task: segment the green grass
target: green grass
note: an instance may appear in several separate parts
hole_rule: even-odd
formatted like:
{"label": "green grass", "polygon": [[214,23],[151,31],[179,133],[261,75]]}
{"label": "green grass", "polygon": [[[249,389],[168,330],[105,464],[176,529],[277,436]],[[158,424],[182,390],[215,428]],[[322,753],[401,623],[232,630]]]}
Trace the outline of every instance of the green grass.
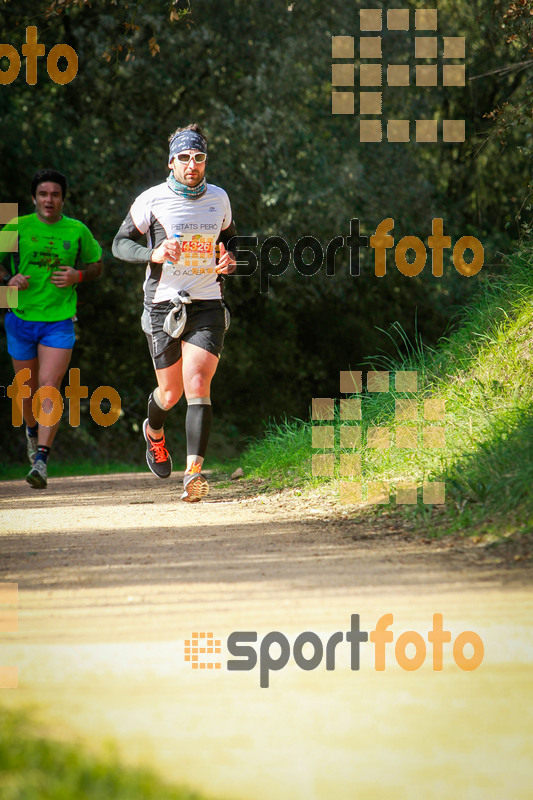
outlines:
{"label": "green grass", "polygon": [[[502,528],[530,530],[533,519],[533,287],[533,255],[524,249],[511,257],[502,276],[481,278],[479,290],[471,305],[463,311],[457,329],[434,350],[420,346],[420,341],[410,346],[408,356],[401,359],[374,358],[368,368],[391,371],[390,392],[358,394],[362,402],[362,445],[354,449],[340,449],[340,425],[353,423],[340,420],[337,402],[334,422],[322,422],[335,428],[335,489],[339,478],[340,452],[361,456],[361,481],[365,485],[373,481],[388,481],[391,489],[390,509],[409,516],[413,515],[413,506],[395,506],[395,490],[407,482],[444,481],[446,485],[446,504],[433,508],[448,529],[461,530],[491,521],[494,530]],[[308,485],[332,481],[311,476],[311,454],[334,452],[311,448],[311,421],[291,421],[270,428],[263,439],[252,443],[242,460],[246,474],[268,480],[277,486]],[[395,418],[395,400],[412,399],[415,395],[395,391],[394,373],[405,370],[418,372],[417,422],[398,423]],[[388,426],[392,446],[382,450],[367,447],[369,426]],[[424,426],[445,427],[446,445],[441,450],[423,447]],[[424,420],[424,399],[445,399],[446,421]],[[417,429],[417,449],[405,449],[396,446],[397,429],[400,423]],[[422,491],[418,489],[418,515],[427,521],[428,509],[422,502]],[[405,338],[398,326],[392,326],[392,335],[398,337],[405,350]]]}
{"label": "green grass", "polygon": [[[51,458],[49,463],[48,472],[49,477],[64,477],[82,475],[98,475],[123,472],[138,472],[145,471],[146,467],[143,463],[138,464],[115,462],[74,461],[70,462],[58,461]],[[11,480],[24,479],[30,468],[29,462],[21,464],[0,464],[0,480]]]}
{"label": "green grass", "polygon": [[297,485],[309,482],[310,478],[311,423],[294,419],[284,421],[281,425],[274,422],[269,423],[263,438],[252,441],[241,459],[241,463],[245,472],[246,477],[258,477],[267,479],[274,489]]}
{"label": "green grass", "polygon": [[53,741],[37,732],[36,725],[25,712],[0,709],[0,797],[4,800],[207,800],[205,795],[184,788],[169,786],[153,773],[145,769],[135,769],[121,765],[115,755],[100,757],[85,752],[81,745]]}
{"label": "green grass", "polygon": [[[66,461],[50,458],[48,465],[48,478],[77,476],[104,475],[118,473],[130,473],[139,472],[146,473],[148,468],[143,456],[138,463],[90,460],[86,461]],[[30,468],[29,462],[23,461],[22,463],[12,464],[0,464],[0,480],[23,480],[27,474]],[[239,465],[236,459],[232,461],[207,460],[206,469],[215,473],[230,474]]]}

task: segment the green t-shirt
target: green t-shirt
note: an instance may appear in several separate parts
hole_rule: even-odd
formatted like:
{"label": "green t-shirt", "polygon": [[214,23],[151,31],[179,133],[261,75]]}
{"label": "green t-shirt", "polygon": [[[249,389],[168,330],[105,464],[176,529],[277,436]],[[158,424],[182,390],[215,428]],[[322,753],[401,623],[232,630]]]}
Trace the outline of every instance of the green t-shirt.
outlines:
{"label": "green t-shirt", "polygon": [[[75,315],[77,298],[76,285],[59,288],[50,281],[50,274],[59,266],[79,267],[80,260],[86,264],[93,263],[101,259],[102,249],[86,226],[77,220],[64,216],[56,223],[49,224],[42,222],[34,213],[11,220],[3,229],[4,234],[0,238],[0,261],[4,262],[13,275],[19,273],[29,276],[29,288],[18,291],[18,307],[12,311],[19,317],[26,320],[52,322],[68,319]],[[8,231],[17,232],[11,235],[18,236],[18,252],[6,252],[4,248],[9,240]],[[6,245],[11,248],[11,243]]]}

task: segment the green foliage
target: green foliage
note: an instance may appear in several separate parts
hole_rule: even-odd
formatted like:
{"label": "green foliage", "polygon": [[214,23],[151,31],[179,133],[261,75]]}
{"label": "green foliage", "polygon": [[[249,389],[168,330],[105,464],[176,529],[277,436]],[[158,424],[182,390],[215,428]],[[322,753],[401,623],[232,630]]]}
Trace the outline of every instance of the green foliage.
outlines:
{"label": "green foliage", "polygon": [[125,768],[115,757],[99,758],[84,752],[81,745],[60,743],[44,737],[36,732],[36,724],[23,712],[0,709],[0,794],[4,800],[86,800],[202,800],[205,796],[184,788],[169,786],[148,770]]}
{"label": "green foliage", "polygon": [[430,377],[437,391],[444,392],[451,415],[450,438],[451,456],[444,474],[450,482],[450,495],[459,508],[466,503],[482,504],[485,512],[496,511],[519,513],[525,518],[531,516],[533,509],[530,487],[533,476],[533,452],[531,433],[533,414],[533,369],[531,357],[531,332],[533,328],[533,262],[530,248],[518,253],[509,261],[507,273],[496,282],[486,285],[478,303],[468,315],[466,323],[441,351],[432,368]]}
{"label": "green foliage", "polygon": [[[48,471],[49,478],[86,475],[102,475],[123,472],[135,472],[140,471],[145,472],[145,466],[140,460],[137,464],[98,460],[84,461],[75,460],[71,458],[67,461],[52,459]],[[14,480],[24,478],[26,468],[26,464],[1,463],[0,468],[0,480]]]}
{"label": "green foliage", "polygon": [[[443,511],[449,524],[463,530],[494,515],[507,515],[502,531],[512,518],[529,530],[533,517],[533,365],[531,349],[531,334],[533,330],[533,258],[529,247],[518,252],[508,260],[503,276],[484,280],[472,305],[463,313],[459,328],[433,350],[412,345],[410,356],[401,360],[372,358],[373,369],[417,370],[419,379],[418,404],[418,434],[420,442],[424,425],[421,407],[423,398],[443,398],[446,409],[446,444],[445,448],[408,450],[396,446],[395,400],[409,396],[396,391],[363,395],[362,447],[355,450],[361,457],[363,483],[378,479],[388,481],[392,492],[407,481],[419,484],[426,480],[440,480],[446,483],[446,505]],[[294,473],[311,483],[310,456],[310,424],[290,422],[270,433],[244,456],[245,466],[256,474],[279,481],[281,474],[285,487],[294,484]],[[374,425],[387,426],[391,434],[391,446],[384,451],[369,448],[366,443],[368,428]],[[419,511],[424,517],[428,510],[420,505]]]}
{"label": "green foliage", "polygon": [[300,420],[285,420],[280,425],[272,421],[267,427],[262,437],[252,441],[248,446],[243,456],[242,465],[248,477],[267,477],[271,485],[278,487],[294,486],[309,480],[311,465],[311,424]]}
{"label": "green foliage", "polygon": [[[441,217],[453,242],[466,233],[475,235],[485,244],[486,271],[498,272],[502,256],[527,223],[531,133],[521,122],[509,128],[505,145],[491,132],[497,128],[487,115],[510,98],[519,104],[530,90],[529,68],[500,71],[501,65],[522,62],[530,19],[523,13],[508,19],[517,40],[508,41],[509,29],[500,27],[506,8],[497,2],[489,14],[486,0],[441,0],[439,31],[467,38],[468,88],[383,90],[388,117],[417,119],[425,116],[467,120],[467,141],[464,145],[358,144],[357,116],[331,115],[331,35],[358,36],[359,8],[342,0],[283,3],[192,1],[85,2],[81,0],[11,0],[0,4],[0,36],[21,51],[26,25],[35,25],[47,51],[58,42],[68,43],[78,52],[79,72],[71,83],[60,87],[47,77],[44,58],[39,60],[37,86],[27,86],[22,73],[12,84],[0,87],[3,157],[0,185],[1,201],[18,201],[22,213],[31,210],[28,186],[34,168],[52,165],[68,174],[70,190],[65,212],[86,222],[104,247],[105,272],[101,280],[79,287],[79,339],[72,359],[91,391],[104,382],[117,388],[125,415],[108,431],[89,425],[83,437],[88,452],[99,459],[120,435],[122,442],[136,439],[154,377],[139,321],[143,268],[116,262],[110,252],[112,239],[136,194],[166,176],[167,136],[178,126],[196,119],[208,133],[210,152],[208,179],[229,191],[239,234],[259,237],[256,256],[266,236],[282,236],[292,249],[300,237],[312,235],[325,247],[336,235],[348,236],[350,219],[360,218],[363,235],[371,235],[382,218],[393,217],[395,242],[406,234],[428,239],[433,217]],[[357,368],[366,354],[384,343],[379,331],[397,319],[410,340],[418,333],[431,345],[445,332],[451,313],[468,302],[477,281],[459,276],[446,253],[443,279],[432,278],[429,264],[418,278],[406,278],[397,271],[390,251],[387,276],[374,277],[372,252],[362,252],[361,276],[350,275],[348,247],[338,250],[335,275],[304,277],[291,266],[283,276],[270,279],[270,292],[260,292],[259,272],[226,280],[226,295],[234,315],[213,389],[217,418],[234,441],[260,431],[263,419],[306,416],[310,397],[335,392],[338,369]],[[389,61],[414,64],[403,32],[383,31]],[[9,426],[7,403],[0,407],[1,428]],[[1,375],[10,375],[9,358],[0,354]],[[8,440],[7,452],[19,452]],[[412,0],[412,9],[425,4]]]}

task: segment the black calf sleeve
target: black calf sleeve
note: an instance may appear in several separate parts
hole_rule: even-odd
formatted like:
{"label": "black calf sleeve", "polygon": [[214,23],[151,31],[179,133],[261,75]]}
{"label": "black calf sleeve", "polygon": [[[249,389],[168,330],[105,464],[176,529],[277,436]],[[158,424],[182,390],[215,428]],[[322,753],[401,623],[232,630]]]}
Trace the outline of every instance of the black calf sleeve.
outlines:
{"label": "black calf sleeve", "polygon": [[148,402],[148,424],[153,430],[157,431],[163,428],[166,417],[169,411],[162,408],[154,397],[154,392],[152,392],[149,397]]}
{"label": "black calf sleeve", "polygon": [[206,452],[212,421],[213,414],[210,398],[191,398],[188,403],[186,418],[187,456],[194,455],[204,458]]}

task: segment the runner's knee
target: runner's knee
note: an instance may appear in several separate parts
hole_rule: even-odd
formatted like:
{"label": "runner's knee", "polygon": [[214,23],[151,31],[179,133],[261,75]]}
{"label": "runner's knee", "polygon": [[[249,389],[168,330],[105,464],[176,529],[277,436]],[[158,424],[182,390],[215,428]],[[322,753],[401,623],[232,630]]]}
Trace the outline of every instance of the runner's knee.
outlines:
{"label": "runner's knee", "polygon": [[48,370],[44,372],[39,372],[39,376],[38,385],[40,387],[48,386],[56,388],[59,390],[65,373],[65,371],[56,371]]}
{"label": "runner's knee", "polygon": [[182,390],[175,387],[169,387],[165,389],[159,387],[157,393],[157,403],[165,410],[170,410],[179,400],[182,394]]}
{"label": "runner's knee", "polygon": [[188,378],[186,382],[186,394],[187,398],[209,397],[210,391],[211,375],[198,372]]}

